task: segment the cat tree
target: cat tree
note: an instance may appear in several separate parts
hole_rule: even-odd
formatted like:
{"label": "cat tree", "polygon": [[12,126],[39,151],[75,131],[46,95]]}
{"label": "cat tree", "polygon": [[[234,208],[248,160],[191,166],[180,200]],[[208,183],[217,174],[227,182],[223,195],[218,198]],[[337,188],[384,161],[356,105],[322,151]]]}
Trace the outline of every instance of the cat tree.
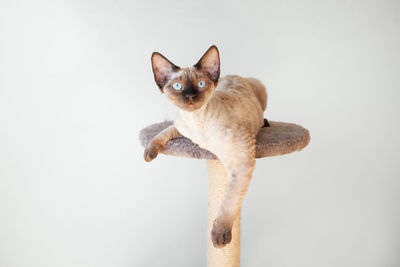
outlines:
{"label": "cat tree", "polygon": [[[179,137],[169,141],[161,152],[167,155],[180,156],[207,160],[208,176],[208,225],[207,238],[208,242],[207,261],[208,267],[238,267],[240,264],[240,209],[237,214],[232,229],[232,239],[230,243],[222,248],[215,248],[211,240],[211,232],[213,223],[225,193],[225,189],[227,182],[227,174],[223,165],[214,154],[204,149],[193,143],[187,138],[183,137]],[[256,138],[256,158],[260,158],[281,155],[301,150],[310,143],[310,136],[308,130],[296,124],[270,121],[270,127],[265,127],[261,128]],[[152,139],[158,133],[173,123],[172,121],[167,121],[151,125],[141,130],[140,135],[140,142],[145,147]]]}

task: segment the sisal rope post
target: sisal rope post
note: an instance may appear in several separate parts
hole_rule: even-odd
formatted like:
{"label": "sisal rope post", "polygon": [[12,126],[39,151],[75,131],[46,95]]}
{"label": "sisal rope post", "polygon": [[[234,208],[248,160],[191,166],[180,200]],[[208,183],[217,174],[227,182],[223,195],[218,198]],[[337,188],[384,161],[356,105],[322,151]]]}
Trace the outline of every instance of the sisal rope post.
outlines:
{"label": "sisal rope post", "polygon": [[207,267],[239,267],[240,263],[240,208],[235,218],[232,229],[232,241],[223,248],[214,248],[211,238],[211,232],[213,225],[213,223],[216,217],[225,194],[227,182],[227,173],[223,164],[218,160],[207,160],[208,178],[208,218],[207,243],[208,247],[207,254]]}

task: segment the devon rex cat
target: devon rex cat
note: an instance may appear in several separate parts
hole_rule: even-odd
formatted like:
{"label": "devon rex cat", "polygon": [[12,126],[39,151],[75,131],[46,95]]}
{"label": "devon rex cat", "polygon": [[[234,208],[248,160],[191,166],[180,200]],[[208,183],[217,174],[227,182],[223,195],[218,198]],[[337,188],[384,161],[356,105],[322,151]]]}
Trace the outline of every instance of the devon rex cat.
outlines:
{"label": "devon rex cat", "polygon": [[179,113],[173,125],[160,132],[146,147],[144,153],[144,159],[149,162],[156,157],[168,140],[182,135],[190,139],[201,147],[214,153],[224,165],[229,175],[227,189],[217,217],[214,222],[211,234],[211,238],[215,247],[223,247],[231,241],[231,232],[234,215],[238,211],[249,185],[255,165],[256,142],[255,138],[261,127],[268,126],[268,121],[264,120],[263,112],[266,108],[267,100],[266,90],[262,83],[253,78],[244,78],[234,75],[230,75],[220,78],[220,60],[217,46],[211,46],[196,64],[192,67],[181,68],[175,65],[157,51],[152,54],[152,65],[155,81],[159,88],[173,104],[179,108]]}

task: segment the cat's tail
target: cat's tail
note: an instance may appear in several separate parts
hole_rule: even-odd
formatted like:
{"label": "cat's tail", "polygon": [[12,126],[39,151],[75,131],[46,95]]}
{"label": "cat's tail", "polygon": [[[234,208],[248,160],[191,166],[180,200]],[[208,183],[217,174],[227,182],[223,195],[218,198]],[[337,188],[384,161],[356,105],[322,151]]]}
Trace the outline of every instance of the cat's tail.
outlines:
{"label": "cat's tail", "polygon": [[254,78],[248,78],[248,79],[252,85],[251,87],[256,97],[260,103],[262,110],[265,111],[267,106],[267,94],[265,86],[258,80]]}

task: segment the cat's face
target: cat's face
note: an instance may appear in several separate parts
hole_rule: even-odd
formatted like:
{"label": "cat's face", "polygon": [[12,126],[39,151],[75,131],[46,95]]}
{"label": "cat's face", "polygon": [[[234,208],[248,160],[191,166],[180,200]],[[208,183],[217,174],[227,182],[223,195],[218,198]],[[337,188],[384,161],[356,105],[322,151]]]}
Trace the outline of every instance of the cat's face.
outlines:
{"label": "cat's face", "polygon": [[216,46],[211,46],[199,61],[193,67],[181,68],[175,65],[159,53],[155,52],[152,56],[152,66],[155,80],[162,93],[165,93],[168,99],[179,108],[186,111],[194,111],[199,109],[210,100],[215,90],[218,80],[220,72],[220,66],[219,53]]}

